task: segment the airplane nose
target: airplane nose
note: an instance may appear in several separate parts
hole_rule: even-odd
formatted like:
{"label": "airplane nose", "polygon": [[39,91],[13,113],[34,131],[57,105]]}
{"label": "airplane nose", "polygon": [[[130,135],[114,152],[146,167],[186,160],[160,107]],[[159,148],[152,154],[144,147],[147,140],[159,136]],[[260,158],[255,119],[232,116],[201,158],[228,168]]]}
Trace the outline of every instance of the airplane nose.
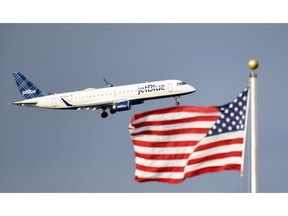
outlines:
{"label": "airplane nose", "polygon": [[188,85],[187,88],[187,90],[191,93],[195,92],[196,90],[196,88],[191,85]]}

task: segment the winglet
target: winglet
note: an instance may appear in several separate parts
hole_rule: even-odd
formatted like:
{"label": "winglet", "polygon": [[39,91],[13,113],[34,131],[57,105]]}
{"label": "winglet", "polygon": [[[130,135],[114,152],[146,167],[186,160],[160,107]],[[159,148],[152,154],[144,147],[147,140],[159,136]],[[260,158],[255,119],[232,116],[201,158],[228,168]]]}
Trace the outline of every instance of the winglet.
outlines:
{"label": "winglet", "polygon": [[112,84],[104,78],[103,78],[108,87],[113,87],[115,85]]}

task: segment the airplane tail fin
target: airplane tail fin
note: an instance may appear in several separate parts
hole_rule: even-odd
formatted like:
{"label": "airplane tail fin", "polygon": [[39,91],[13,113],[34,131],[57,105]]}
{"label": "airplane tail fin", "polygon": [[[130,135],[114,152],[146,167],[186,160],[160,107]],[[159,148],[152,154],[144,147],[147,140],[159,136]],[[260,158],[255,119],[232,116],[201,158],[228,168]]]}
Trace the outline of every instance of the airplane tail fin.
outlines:
{"label": "airplane tail fin", "polygon": [[11,73],[13,74],[15,80],[21,95],[23,99],[29,99],[44,96],[49,94],[45,92],[43,92],[39,89],[30,81],[22,74],[19,72],[15,72]]}

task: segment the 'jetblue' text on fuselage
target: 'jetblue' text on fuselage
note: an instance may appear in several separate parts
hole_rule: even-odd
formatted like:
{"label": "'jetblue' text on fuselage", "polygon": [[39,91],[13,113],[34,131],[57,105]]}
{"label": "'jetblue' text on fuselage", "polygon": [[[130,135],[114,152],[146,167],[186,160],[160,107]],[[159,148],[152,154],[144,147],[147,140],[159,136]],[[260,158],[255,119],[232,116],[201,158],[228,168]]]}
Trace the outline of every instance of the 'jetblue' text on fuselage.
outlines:
{"label": "'jetblue' text on fuselage", "polygon": [[150,92],[157,91],[161,91],[165,90],[165,85],[161,85],[149,84],[150,85],[142,86],[143,87],[138,86],[138,95],[142,94],[140,93]]}

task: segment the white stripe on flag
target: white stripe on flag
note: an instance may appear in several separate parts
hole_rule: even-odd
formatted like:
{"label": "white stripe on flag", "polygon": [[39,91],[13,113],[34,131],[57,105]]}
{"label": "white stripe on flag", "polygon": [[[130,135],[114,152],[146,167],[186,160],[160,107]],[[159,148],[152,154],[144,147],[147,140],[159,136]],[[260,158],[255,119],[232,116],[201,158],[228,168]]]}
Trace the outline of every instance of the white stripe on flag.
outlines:
{"label": "white stripe on flag", "polygon": [[136,157],[136,164],[137,164],[150,167],[182,167],[186,166],[188,160],[187,159],[171,160],[149,160],[138,157]]}
{"label": "white stripe on flag", "polygon": [[200,169],[209,167],[224,166],[228,164],[241,164],[242,160],[242,157],[230,157],[228,158],[218,159],[206,161],[205,162],[191,165],[187,165],[185,168],[185,173],[193,171]]}
{"label": "white stripe on flag", "polygon": [[149,121],[157,121],[170,120],[174,120],[188,118],[203,116],[220,116],[220,112],[170,112],[172,113],[156,114],[152,114],[138,119],[133,122],[133,124],[136,124]]}
{"label": "white stripe on flag", "polygon": [[151,130],[162,131],[173,130],[178,129],[195,128],[211,128],[211,124],[213,125],[215,121],[197,121],[195,122],[181,123],[173,124],[169,124],[165,125],[165,124],[160,125],[156,125],[146,126],[140,127],[133,130],[133,133],[137,133],[139,132]]}
{"label": "white stripe on flag", "polygon": [[234,132],[227,132],[222,134],[211,136],[206,137],[199,142],[198,146],[219,141],[227,140],[231,139],[244,138],[242,137],[246,134],[245,133],[244,131],[236,131]]}
{"label": "white stripe on flag", "polygon": [[194,147],[189,146],[185,147],[163,147],[165,148],[157,147],[159,148],[151,147],[143,147],[134,145],[134,148],[135,152],[143,154],[152,154],[150,155],[157,154],[189,154],[194,151],[195,147],[193,146]]}
{"label": "white stripe on flag", "polygon": [[145,178],[149,179],[158,178],[175,179],[183,179],[184,177],[184,173],[182,172],[172,172],[174,173],[168,172],[159,172],[157,173],[153,172],[149,172],[138,170],[136,170],[135,175],[136,176],[140,178]]}
{"label": "white stripe on flag", "polygon": [[186,141],[198,141],[204,138],[206,134],[181,134],[179,135],[167,135],[163,136],[155,135],[141,135],[131,136],[133,140],[143,141],[150,142],[169,142]]}
{"label": "white stripe on flag", "polygon": [[190,156],[189,160],[192,159],[203,158],[201,157],[209,156],[222,153],[227,153],[237,151],[242,152],[243,148],[243,145],[241,144],[235,144],[231,145],[227,145],[213,148],[200,151],[193,152]]}

